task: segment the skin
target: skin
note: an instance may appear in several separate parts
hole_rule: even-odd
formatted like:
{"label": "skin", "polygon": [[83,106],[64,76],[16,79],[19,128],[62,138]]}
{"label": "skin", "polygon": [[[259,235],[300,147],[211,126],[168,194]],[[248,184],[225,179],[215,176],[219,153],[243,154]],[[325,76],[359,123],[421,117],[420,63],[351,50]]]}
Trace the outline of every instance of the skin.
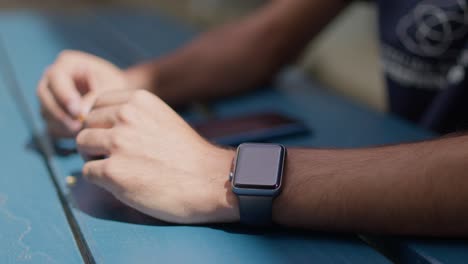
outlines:
{"label": "skin", "polygon": [[87,161],[83,168],[83,174],[92,182],[108,190],[123,202],[148,214],[166,221],[178,223],[200,223],[211,222],[215,219],[224,222],[232,221],[237,217],[236,208],[226,182],[233,156],[232,150],[227,150],[213,146],[200,137],[184,120],[159,98],[143,90],[136,91],[124,90],[103,93],[97,100],[85,123],[85,128],[77,135],[77,143],[80,153],[87,157],[106,156],[106,159]]}
{"label": "skin", "polygon": [[78,120],[81,115],[85,115],[91,108],[97,96],[105,91],[111,90],[134,89],[129,80],[125,75],[124,71],[118,68],[109,62],[92,55],[77,51],[63,51],[52,65],[47,68],[38,84],[37,91],[37,95],[41,103],[41,112],[44,119],[47,123],[49,132],[56,137],[74,137],[82,127],[82,123]]}
{"label": "skin", "polygon": [[273,212],[275,222],[287,226],[322,230],[345,231],[380,234],[463,237],[468,236],[468,177],[466,173],[468,169],[468,136],[464,135],[439,139],[431,141],[372,148],[339,150],[315,149],[289,149],[285,177],[286,184],[282,195],[275,201]]}
{"label": "skin", "polygon": [[[282,194],[273,201],[273,221],[279,224],[290,227],[324,230],[388,234],[443,236],[468,236],[468,178],[466,174],[468,170],[468,136],[457,136],[432,141],[363,149],[324,150],[290,148],[287,155]],[[84,166],[83,174],[90,181],[106,189],[123,202],[153,217],[174,223],[189,224],[223,222],[235,222],[239,220],[239,211],[237,199],[231,190],[228,177],[235,151],[210,144],[202,138],[160,98],[146,91],[134,91],[109,91],[99,97],[89,115],[83,130],[77,135],[77,143],[81,154],[87,157],[106,155],[105,159],[87,161]]]}
{"label": "skin", "polygon": [[[249,90],[267,80],[285,64],[294,59],[310,39],[322,29],[345,5],[344,1],[283,0],[272,2],[245,19],[204,34],[190,44],[159,60],[148,62],[123,70],[95,56],[75,51],[65,51],[45,73],[38,86],[38,95],[42,104],[42,111],[51,134],[61,137],[76,136],[79,151],[88,160],[83,167],[83,175],[90,181],[106,189],[123,202],[149,215],[170,222],[185,224],[222,222],[235,222],[239,220],[238,202],[231,190],[228,177],[235,151],[210,144],[196,133],[169,105],[185,104],[191,100],[205,100]],[[288,149],[282,194],[273,201],[273,220],[283,226],[337,231],[440,236],[468,236],[468,179],[465,173],[468,169],[468,136],[457,136],[433,141],[373,148],[344,150]],[[80,115],[86,115],[86,123],[76,121]],[[91,158],[103,156],[107,158],[96,160]]]}
{"label": "skin", "polygon": [[330,0],[326,1],[318,0],[281,0],[272,2],[239,22],[228,24],[204,34],[182,49],[159,60],[141,64],[127,70],[132,77],[132,81],[158,95],[171,105],[187,103],[192,100],[201,101],[251,90],[266,82],[286,64],[294,60],[314,36],[345,7],[347,1],[339,0]]}
{"label": "skin", "polygon": [[160,59],[143,63],[124,70],[96,56],[76,51],[63,51],[57,59],[45,72],[37,88],[37,93],[42,104],[42,112],[51,134],[57,137],[71,137],[76,135],[83,125],[77,120],[80,115],[86,116],[96,97],[104,91],[124,89],[144,89],[156,94],[171,105],[186,104],[193,100],[206,100],[250,90],[270,79],[286,63],[296,58],[308,42],[312,38],[345,6],[342,0],[324,1],[316,0],[274,1],[238,22],[226,25],[202,35],[184,47]]}

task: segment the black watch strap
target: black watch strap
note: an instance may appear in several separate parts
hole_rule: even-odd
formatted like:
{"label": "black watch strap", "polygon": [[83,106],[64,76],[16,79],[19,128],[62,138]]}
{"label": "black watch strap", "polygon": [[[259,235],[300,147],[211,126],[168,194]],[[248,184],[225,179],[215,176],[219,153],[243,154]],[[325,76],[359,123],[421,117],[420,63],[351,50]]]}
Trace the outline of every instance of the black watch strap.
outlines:
{"label": "black watch strap", "polygon": [[267,226],[272,224],[272,209],[273,197],[269,196],[258,196],[238,195],[239,202],[240,216],[241,223],[248,225]]}

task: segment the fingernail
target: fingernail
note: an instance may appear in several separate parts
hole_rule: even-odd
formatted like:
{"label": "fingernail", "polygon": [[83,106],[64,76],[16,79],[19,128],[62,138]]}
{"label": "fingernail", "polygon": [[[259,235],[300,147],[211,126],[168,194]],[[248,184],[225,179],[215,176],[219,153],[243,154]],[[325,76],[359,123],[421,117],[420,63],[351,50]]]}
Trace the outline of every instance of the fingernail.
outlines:
{"label": "fingernail", "polygon": [[75,101],[75,102],[70,103],[67,107],[70,114],[74,115],[72,116],[77,116],[81,114],[81,108],[80,103]]}

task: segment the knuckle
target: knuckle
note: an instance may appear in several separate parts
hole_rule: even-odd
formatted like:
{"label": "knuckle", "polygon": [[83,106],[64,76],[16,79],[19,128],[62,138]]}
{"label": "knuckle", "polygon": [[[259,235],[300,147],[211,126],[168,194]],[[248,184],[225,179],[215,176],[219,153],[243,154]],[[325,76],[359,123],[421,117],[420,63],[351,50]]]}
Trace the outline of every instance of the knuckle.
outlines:
{"label": "knuckle", "polygon": [[129,123],[133,121],[135,117],[135,110],[132,105],[129,104],[125,104],[118,109],[117,114],[117,118],[119,122],[125,123]]}
{"label": "knuckle", "polygon": [[96,107],[103,105],[103,102],[105,98],[102,94],[96,94],[94,99],[93,106],[93,110]]}
{"label": "knuckle", "polygon": [[61,65],[56,63],[56,64],[51,65],[45,72],[44,76],[47,78],[47,84],[49,85],[54,82],[57,78],[58,77],[64,74],[64,70],[62,66]]}
{"label": "knuckle", "polygon": [[76,53],[75,51],[71,50],[65,50],[61,51],[57,57],[57,61],[65,61],[69,59],[75,55]]}
{"label": "knuckle", "polygon": [[53,64],[49,66],[44,72],[44,76],[48,77],[46,78],[50,78],[54,76],[55,76],[59,69],[59,67],[55,64]]}
{"label": "knuckle", "polygon": [[102,166],[102,176],[107,179],[113,179],[115,178],[118,171],[117,170],[116,163],[111,159],[109,159],[105,161]]}
{"label": "knuckle", "polygon": [[110,142],[110,146],[111,150],[116,151],[121,149],[124,147],[124,143],[125,143],[122,136],[120,132],[114,130],[114,132],[110,134],[110,139],[109,137]]}
{"label": "knuckle", "polygon": [[90,179],[90,167],[89,163],[85,163],[82,168],[82,174],[85,178]]}
{"label": "knuckle", "polygon": [[73,101],[73,100],[69,94],[65,93],[64,93],[60,95],[59,95],[57,99],[57,102],[62,105],[66,106],[72,103]]}
{"label": "knuckle", "polygon": [[56,104],[57,102],[61,108],[61,109],[65,110],[65,106],[66,106],[73,102],[73,101],[69,94],[67,92],[69,91],[61,91],[63,90],[56,91],[56,90],[54,91],[55,97]]}
{"label": "knuckle", "polygon": [[82,146],[85,142],[85,140],[89,132],[89,130],[87,129],[83,129],[83,130],[79,132],[76,138],[76,143],[78,146]]}
{"label": "knuckle", "polygon": [[149,92],[145,90],[138,90],[134,92],[131,98],[131,101],[137,103],[142,103],[146,101],[149,95]]}

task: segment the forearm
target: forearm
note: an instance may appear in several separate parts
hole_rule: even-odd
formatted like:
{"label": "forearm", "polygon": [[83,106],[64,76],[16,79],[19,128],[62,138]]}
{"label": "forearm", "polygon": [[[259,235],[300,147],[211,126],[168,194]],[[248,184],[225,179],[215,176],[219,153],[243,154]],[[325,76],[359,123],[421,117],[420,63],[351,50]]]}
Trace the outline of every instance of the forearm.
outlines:
{"label": "forearm", "polygon": [[322,150],[290,149],[288,153],[284,190],[274,203],[274,220],[282,225],[323,230],[329,230],[374,233],[446,236],[468,236],[468,135],[433,141],[376,148],[349,150]]}
{"label": "forearm", "polygon": [[185,103],[191,100],[203,100],[235,93],[250,89],[266,81],[286,63],[295,58],[302,50],[310,38],[316,35],[344,6],[344,1],[340,0],[327,1],[319,0],[314,1],[302,0],[291,1],[275,1],[265,6],[239,22],[226,25],[216,30],[205,33],[186,46],[160,59],[132,67],[128,72],[136,84],[150,90],[169,102],[175,104]]}

